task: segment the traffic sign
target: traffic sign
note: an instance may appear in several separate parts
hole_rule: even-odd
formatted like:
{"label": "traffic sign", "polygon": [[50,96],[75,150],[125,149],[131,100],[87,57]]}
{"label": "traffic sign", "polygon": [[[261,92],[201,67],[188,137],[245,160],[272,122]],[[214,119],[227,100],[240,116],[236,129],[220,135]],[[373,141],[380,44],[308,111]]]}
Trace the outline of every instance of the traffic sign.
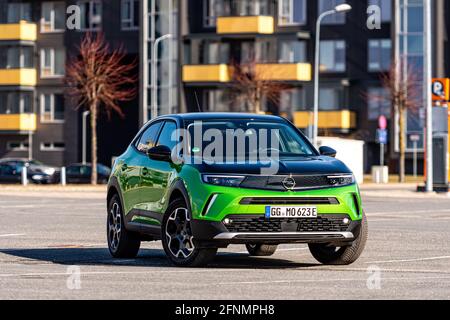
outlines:
{"label": "traffic sign", "polygon": [[432,81],[432,97],[433,101],[449,101],[450,99],[450,79],[448,78],[434,78]]}
{"label": "traffic sign", "polygon": [[383,129],[378,129],[376,133],[376,139],[377,143],[382,144],[387,144],[388,140],[388,137],[387,130]]}

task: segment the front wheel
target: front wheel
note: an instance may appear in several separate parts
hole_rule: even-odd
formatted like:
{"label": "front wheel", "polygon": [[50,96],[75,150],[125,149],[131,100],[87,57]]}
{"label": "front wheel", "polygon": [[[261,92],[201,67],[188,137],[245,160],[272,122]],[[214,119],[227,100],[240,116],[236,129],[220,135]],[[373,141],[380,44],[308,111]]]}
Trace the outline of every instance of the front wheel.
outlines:
{"label": "front wheel", "polygon": [[191,215],[183,199],[177,199],[170,204],[164,216],[162,226],[162,243],[166,254],[171,262],[176,266],[189,267],[198,267],[207,265],[215,256],[218,248],[196,248],[191,226]]}
{"label": "front wheel", "polygon": [[338,247],[328,244],[309,244],[309,248],[311,253],[316,260],[324,264],[333,265],[348,265],[356,261],[359,257],[363,251],[367,240],[368,234],[368,226],[366,217],[364,213],[363,214],[360,231],[356,239],[348,246]]}

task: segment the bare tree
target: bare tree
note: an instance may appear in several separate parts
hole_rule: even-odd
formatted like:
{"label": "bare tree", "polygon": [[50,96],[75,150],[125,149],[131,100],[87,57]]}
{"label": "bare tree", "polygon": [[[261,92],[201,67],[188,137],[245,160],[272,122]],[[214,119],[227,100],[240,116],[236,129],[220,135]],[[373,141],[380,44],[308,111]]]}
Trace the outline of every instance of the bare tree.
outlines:
{"label": "bare tree", "polygon": [[239,64],[240,63],[232,63],[232,79],[230,88],[231,95],[235,100],[247,103],[248,105],[248,112],[261,113],[261,104],[264,97],[269,101],[277,105],[279,105],[280,94],[285,90],[292,88],[292,87],[286,84],[272,80],[270,75],[264,70],[263,65],[260,65],[253,59],[248,62]]}
{"label": "bare tree", "polygon": [[135,96],[137,91],[134,85],[138,78],[131,73],[136,66],[136,62],[128,63],[125,62],[126,54],[122,47],[112,50],[102,34],[93,35],[88,32],[83,39],[77,51],[77,55],[70,60],[66,68],[66,81],[68,85],[68,95],[76,100],[77,108],[86,108],[90,111],[91,139],[91,163],[92,167],[91,184],[97,184],[97,126],[98,116],[100,112],[105,112],[110,119],[112,111],[120,115],[118,116],[125,117],[118,103],[132,100]]}
{"label": "bare tree", "polygon": [[388,94],[381,96],[369,96],[368,99],[374,99],[383,100],[391,105],[393,118],[398,115],[398,120],[399,158],[399,182],[405,182],[405,166],[406,138],[407,120],[406,116],[408,112],[417,113],[422,103],[421,96],[421,88],[419,74],[414,66],[410,65],[406,67],[401,63],[394,62],[391,66],[388,72],[384,73],[380,76],[381,84]]}

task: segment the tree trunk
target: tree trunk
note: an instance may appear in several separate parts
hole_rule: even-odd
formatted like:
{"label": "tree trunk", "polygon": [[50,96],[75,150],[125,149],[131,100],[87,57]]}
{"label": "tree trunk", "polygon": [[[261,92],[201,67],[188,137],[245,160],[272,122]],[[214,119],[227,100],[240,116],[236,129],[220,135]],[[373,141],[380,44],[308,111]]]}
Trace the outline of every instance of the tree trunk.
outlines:
{"label": "tree trunk", "polygon": [[97,133],[96,129],[97,119],[97,102],[93,102],[90,109],[91,113],[90,117],[91,121],[91,165],[92,169],[91,174],[91,184],[93,185],[97,185]]}
{"label": "tree trunk", "polygon": [[406,150],[405,137],[406,133],[405,132],[405,112],[406,111],[402,110],[399,115],[399,182],[404,184],[405,180],[405,154]]}

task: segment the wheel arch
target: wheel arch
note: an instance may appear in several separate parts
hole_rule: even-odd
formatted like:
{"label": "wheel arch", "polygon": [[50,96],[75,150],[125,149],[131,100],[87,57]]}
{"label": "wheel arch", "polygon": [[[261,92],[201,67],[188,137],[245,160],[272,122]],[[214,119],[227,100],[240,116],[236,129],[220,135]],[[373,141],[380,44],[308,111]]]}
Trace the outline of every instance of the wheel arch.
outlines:
{"label": "wheel arch", "polygon": [[167,205],[167,208],[175,199],[182,198],[188,206],[188,210],[192,213],[191,206],[191,202],[189,194],[182,180],[178,179],[179,180],[175,181],[170,189],[169,194]]}

